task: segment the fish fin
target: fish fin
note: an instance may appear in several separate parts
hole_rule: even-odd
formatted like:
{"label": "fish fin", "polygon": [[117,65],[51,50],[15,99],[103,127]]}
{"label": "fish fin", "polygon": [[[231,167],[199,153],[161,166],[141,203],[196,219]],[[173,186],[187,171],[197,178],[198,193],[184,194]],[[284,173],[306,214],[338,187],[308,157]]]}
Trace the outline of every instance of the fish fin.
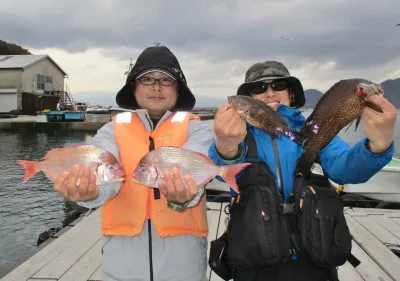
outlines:
{"label": "fish fin", "polygon": [[223,166],[220,166],[222,170],[220,175],[225,181],[225,182],[231,186],[231,188],[235,190],[235,192],[240,193],[237,184],[235,176],[240,172],[246,167],[252,164],[253,163],[241,163],[239,164],[235,164]]}
{"label": "fish fin", "polygon": [[41,161],[47,160],[47,159],[51,158],[54,154],[58,152],[63,151],[63,148],[53,147],[55,148],[52,148],[48,151],[47,152],[42,158]]}
{"label": "fish fin", "polygon": [[357,118],[355,126],[355,130],[353,131],[356,131],[359,125],[361,120],[361,116]]}
{"label": "fish fin", "polygon": [[19,160],[17,160],[17,164],[18,162],[25,170],[25,174],[23,180],[23,182],[25,182],[31,178],[34,175],[40,171],[39,162],[35,161]]}
{"label": "fish fin", "polygon": [[303,177],[307,177],[311,172],[310,170],[316,158],[315,156],[309,153],[305,152],[306,153],[303,152],[297,163],[295,171],[295,175],[301,174]]}
{"label": "fish fin", "polygon": [[351,121],[345,130],[346,133],[347,131],[351,126],[353,123],[353,121]]}
{"label": "fish fin", "polygon": [[378,105],[366,99],[364,99],[363,104],[368,107],[380,113],[383,113],[383,109]]}

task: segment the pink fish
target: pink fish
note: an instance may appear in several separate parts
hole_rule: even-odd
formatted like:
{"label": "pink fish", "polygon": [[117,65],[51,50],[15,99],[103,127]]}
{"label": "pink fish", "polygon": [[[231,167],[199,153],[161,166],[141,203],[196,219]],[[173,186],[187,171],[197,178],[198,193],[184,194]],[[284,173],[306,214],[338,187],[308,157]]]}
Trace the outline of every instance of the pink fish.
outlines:
{"label": "pink fish", "polygon": [[235,177],[240,171],[252,163],[245,163],[222,166],[217,166],[210,158],[203,154],[196,152],[187,149],[169,146],[163,146],[152,151],[143,156],[133,174],[133,181],[152,187],[158,187],[158,183],[163,180],[163,172],[165,168],[170,169],[174,167],[179,168],[181,176],[187,175],[191,175],[198,186],[202,186],[216,176],[220,176],[237,192],[239,192]]}
{"label": "pink fish", "polygon": [[54,182],[61,173],[70,170],[74,164],[89,165],[96,176],[96,180],[97,184],[102,184],[110,182],[122,181],[125,174],[121,166],[115,157],[108,151],[92,145],[75,145],[62,148],[54,148],[48,151],[41,161],[16,160],[20,165],[26,169],[23,181],[24,183],[40,171],[44,172],[48,178]]}

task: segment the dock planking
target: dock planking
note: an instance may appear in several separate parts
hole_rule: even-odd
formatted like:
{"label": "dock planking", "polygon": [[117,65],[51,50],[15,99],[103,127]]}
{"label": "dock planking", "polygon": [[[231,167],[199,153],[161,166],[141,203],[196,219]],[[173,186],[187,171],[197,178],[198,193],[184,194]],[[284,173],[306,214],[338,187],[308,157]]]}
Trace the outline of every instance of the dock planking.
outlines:
{"label": "dock planking", "polygon": [[[38,281],[42,280],[67,281],[91,281],[102,280],[101,251],[100,210],[96,211],[75,224],[72,228],[65,232],[33,256],[6,275],[0,281]],[[374,280],[389,281],[400,281],[400,259],[391,251],[389,246],[395,247],[400,245],[400,210],[389,210],[358,208],[346,209],[346,219],[354,239],[352,252],[362,263],[355,268],[348,262],[339,268],[339,277],[341,281],[370,281]],[[208,239],[209,243],[221,235],[226,230],[226,215],[224,211],[226,203],[209,203],[207,205],[209,229]],[[219,277],[208,268],[207,279],[211,281],[222,281]]]}

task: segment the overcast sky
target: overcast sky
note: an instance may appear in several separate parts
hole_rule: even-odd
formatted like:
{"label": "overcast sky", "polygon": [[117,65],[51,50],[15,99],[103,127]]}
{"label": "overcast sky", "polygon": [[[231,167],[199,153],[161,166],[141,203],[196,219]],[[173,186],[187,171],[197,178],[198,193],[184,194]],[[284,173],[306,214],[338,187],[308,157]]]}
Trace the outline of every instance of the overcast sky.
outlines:
{"label": "overcast sky", "polygon": [[287,66],[292,74],[301,80],[305,89],[315,88],[325,92],[335,81],[344,78],[361,77],[380,82],[386,79],[400,77],[400,25],[400,0],[367,1],[363,0],[249,0],[245,1],[225,0],[179,1],[151,0],[144,1],[122,0],[70,0],[66,1],[48,0],[1,0],[0,11],[0,39],[21,45],[35,54],[49,54],[68,74],[67,83],[73,94],[81,92],[105,92],[116,93],[125,81],[124,73],[129,66],[130,58],[134,60],[143,49],[158,42],[169,47],[178,58],[193,92],[203,95],[224,97],[236,93],[236,89],[243,81],[246,70],[253,63],[265,60],[279,60]]}

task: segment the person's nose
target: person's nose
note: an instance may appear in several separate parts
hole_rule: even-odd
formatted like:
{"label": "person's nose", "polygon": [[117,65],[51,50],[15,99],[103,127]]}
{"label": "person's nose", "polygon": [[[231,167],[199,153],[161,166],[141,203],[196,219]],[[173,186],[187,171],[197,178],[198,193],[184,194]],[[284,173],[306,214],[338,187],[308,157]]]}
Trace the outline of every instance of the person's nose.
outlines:
{"label": "person's nose", "polygon": [[153,89],[156,90],[160,90],[161,89],[161,85],[159,80],[155,80],[154,84],[152,86]]}
{"label": "person's nose", "polygon": [[271,97],[275,96],[275,92],[273,90],[269,84],[265,92],[264,93],[265,96],[267,97]]}

